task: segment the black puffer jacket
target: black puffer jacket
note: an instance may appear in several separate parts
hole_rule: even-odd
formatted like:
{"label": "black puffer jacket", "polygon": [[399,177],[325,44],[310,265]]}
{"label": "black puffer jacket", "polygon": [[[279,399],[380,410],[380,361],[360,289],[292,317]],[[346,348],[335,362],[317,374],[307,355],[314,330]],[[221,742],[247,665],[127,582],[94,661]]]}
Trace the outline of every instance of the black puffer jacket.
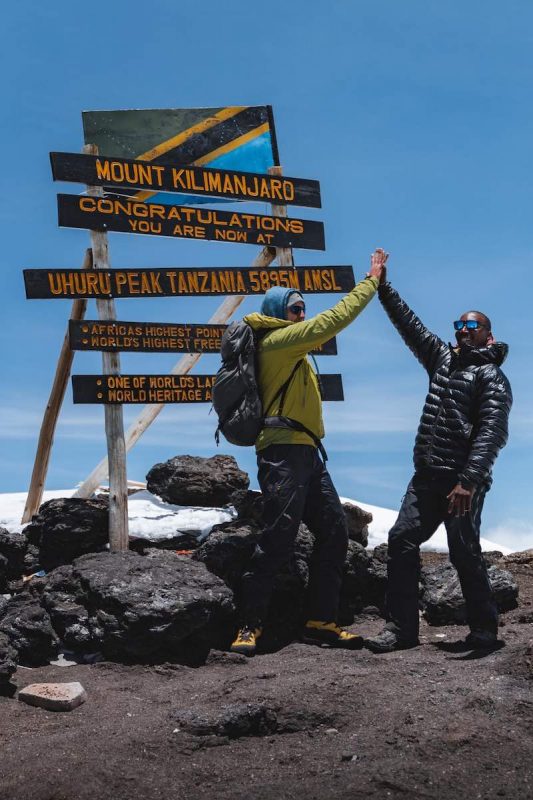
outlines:
{"label": "black puffer jacket", "polygon": [[415,443],[414,460],[416,470],[453,476],[466,488],[491,483],[491,471],[499,450],[505,445],[508,435],[508,416],[513,401],[509,381],[499,368],[507,356],[508,346],[502,342],[475,349],[464,345],[459,348],[446,343],[426,328],[390,285],[386,283],[379,288],[379,297],[389,317],[408,346],[428,372],[430,383]]}

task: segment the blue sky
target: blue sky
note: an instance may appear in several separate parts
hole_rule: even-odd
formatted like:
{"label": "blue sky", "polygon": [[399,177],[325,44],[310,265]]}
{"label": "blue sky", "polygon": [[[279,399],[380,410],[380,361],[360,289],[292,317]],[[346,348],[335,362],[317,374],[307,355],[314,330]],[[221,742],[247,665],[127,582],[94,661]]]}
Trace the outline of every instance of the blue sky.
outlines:
{"label": "blue sky", "polygon": [[[80,267],[89,233],[57,227],[55,195],[78,187],[52,182],[47,154],[52,150],[78,152],[82,145],[81,110],[271,104],[274,109],[281,160],[286,174],[320,180],[323,209],[295,209],[294,215],[325,221],[327,252],[295,251],[296,264],[353,264],[357,277],[364,276],[372,248],[382,245],[391,253],[389,275],[392,282],[432,331],[451,339],[453,319],[473,307],[492,317],[495,335],[511,346],[505,369],[515,393],[510,442],[497,461],[494,486],[486,500],[484,534],[517,548],[533,546],[531,366],[531,189],[533,7],[523,0],[504,6],[494,0],[458,3],[334,0],[327,4],[311,0],[187,4],[158,0],[147,5],[131,1],[45,4],[23,0],[3,13],[3,123],[0,129],[4,194],[0,215],[3,253],[0,492],[26,490],[29,481],[38,431],[70,309],[69,301],[26,301],[24,294],[22,268]],[[343,373],[346,402],[326,406],[326,422],[330,469],[340,493],[376,505],[397,508],[412,470],[412,445],[428,381],[375,301],[339,340],[339,357],[321,360],[322,371]],[[168,406],[128,456],[128,477],[142,480],[152,464],[182,453],[213,455],[213,418],[204,406]],[[111,266],[248,266],[257,252],[256,247],[110,234]],[[66,488],[84,479],[105,453],[103,407],[73,406],[69,388],[57,433],[46,487]],[[118,301],[119,319],[205,322],[220,302],[215,299],[167,299]],[[167,372],[175,364],[174,356],[122,355],[122,372]],[[100,354],[77,353],[73,372],[100,372]],[[225,446],[220,451],[233,453],[255,482],[254,452]],[[307,298],[311,314],[328,306],[335,298],[318,294]],[[216,356],[200,360],[196,372],[216,371]],[[139,407],[125,407],[126,425],[136,417]],[[255,309],[258,299],[246,299],[241,313]]]}

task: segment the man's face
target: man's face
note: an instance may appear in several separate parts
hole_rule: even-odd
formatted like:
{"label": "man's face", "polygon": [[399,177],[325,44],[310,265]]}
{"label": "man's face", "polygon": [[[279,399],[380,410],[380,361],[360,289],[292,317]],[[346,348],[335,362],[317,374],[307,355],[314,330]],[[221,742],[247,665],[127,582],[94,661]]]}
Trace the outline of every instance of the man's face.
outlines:
{"label": "man's face", "polygon": [[469,320],[474,320],[478,322],[478,327],[474,329],[468,329],[465,324],[461,330],[455,332],[455,336],[460,347],[464,344],[477,348],[486,346],[488,342],[492,337],[491,333],[487,325],[487,321],[483,314],[473,311],[464,313],[460,318],[460,321],[465,322]]}
{"label": "man's face", "polygon": [[294,303],[289,304],[287,307],[287,320],[293,322],[300,322],[305,320],[305,303],[301,300],[297,300],[295,299]]}

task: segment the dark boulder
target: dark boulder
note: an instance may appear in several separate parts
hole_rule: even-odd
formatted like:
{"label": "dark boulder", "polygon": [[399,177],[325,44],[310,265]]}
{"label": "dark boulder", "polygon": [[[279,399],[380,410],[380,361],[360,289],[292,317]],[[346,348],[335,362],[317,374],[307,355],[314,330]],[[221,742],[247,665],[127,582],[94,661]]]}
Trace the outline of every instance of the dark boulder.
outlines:
{"label": "dark boulder", "polygon": [[238,505],[238,517],[240,521],[245,521],[260,527],[263,525],[263,497],[261,492],[256,490],[248,490],[245,495],[243,500]]}
{"label": "dark boulder", "polygon": [[358,613],[369,604],[368,596],[369,580],[369,567],[372,557],[360,543],[351,540],[348,545],[348,550],[345,562],[339,605],[339,625],[349,625],[353,623],[354,615]]}
{"label": "dark boulder", "polygon": [[172,720],[179,725],[180,731],[196,736],[224,736],[230,739],[236,739],[248,736],[263,736],[274,733],[277,728],[277,718],[275,710],[264,704],[252,703],[239,703],[223,707],[219,711],[202,713],[192,710],[181,710],[171,714]]}
{"label": "dark boulder", "polygon": [[309,708],[271,706],[264,703],[235,703],[216,710],[200,711],[186,709],[170,712],[171,721],[179,726],[178,733],[184,733],[196,737],[225,737],[230,740],[246,737],[261,737],[276,733],[283,734],[315,729],[321,725],[333,723],[334,717],[330,714]]}
{"label": "dark boulder", "polygon": [[[268,616],[260,642],[259,648],[265,651],[276,650],[293,640],[298,634],[305,612],[305,594],[309,577],[309,564],[313,554],[314,537],[303,523],[297,535],[293,556],[289,564],[275,579]],[[194,553],[192,558],[205,564],[207,568],[223,580],[235,593],[238,601],[242,574],[246,568],[253,553],[261,531],[254,524],[237,520],[216,526],[208,538]]]}
{"label": "dark boulder", "polygon": [[16,670],[17,666],[17,653],[15,649],[11,644],[8,636],[0,631],[0,696],[13,696],[16,690],[16,686],[9,681]]}
{"label": "dark boulder", "polygon": [[[422,590],[421,603],[424,615],[428,622],[435,625],[458,624],[466,624],[466,609],[456,569],[449,561],[423,568],[421,574]],[[518,588],[511,574],[494,566],[489,566],[488,573],[500,613],[517,607]]]}
{"label": "dark boulder", "polygon": [[384,543],[374,548],[368,565],[366,586],[364,598],[365,605],[377,607],[384,614],[385,599],[387,584],[387,567],[388,551],[387,544]]}
{"label": "dark boulder", "polygon": [[19,661],[32,666],[41,666],[47,664],[57,652],[59,641],[51,623],[50,617],[37,599],[26,591],[10,599],[4,608],[0,620],[0,632],[6,635],[12,648],[17,652]]}
{"label": "dark boulder", "polygon": [[217,455],[210,458],[187,456],[175,456],[166,462],[155,465],[146,476],[148,490],[170,504],[209,507],[222,507],[230,504],[237,508],[244,502],[249,484],[248,474],[240,470],[233,456]]}
{"label": "dark boulder", "polygon": [[8,574],[9,566],[8,559],[4,555],[0,554],[0,593],[3,593],[7,592],[8,584]]}
{"label": "dark boulder", "polygon": [[208,570],[219,577],[234,591],[238,588],[241,577],[253,553],[261,531],[252,524],[237,520],[214,526],[209,536],[201,546],[193,553],[192,559],[204,563]]}
{"label": "dark boulder", "polygon": [[156,549],[178,551],[188,551],[196,549],[199,543],[198,541],[201,531],[181,531],[177,530],[175,536],[152,540],[140,537],[136,538],[130,536],[129,544],[129,548],[139,553],[143,553],[149,549]]}
{"label": "dark boulder", "polygon": [[373,518],[371,513],[364,510],[355,504],[346,502],[342,503],[348,527],[348,533],[350,540],[357,542],[365,547],[368,545],[368,526],[372,521]]}
{"label": "dark boulder", "polygon": [[28,545],[27,536],[23,533],[15,533],[0,527],[0,592],[6,589],[8,582],[20,579],[25,571],[25,566],[24,561]]}
{"label": "dark boulder", "polygon": [[39,565],[48,572],[61,565],[70,563],[76,558],[84,554],[105,550],[109,539],[108,516],[108,500],[103,498],[90,499],[72,498],[61,498],[48,501],[41,506],[38,513],[24,531],[31,547],[37,548]]}
{"label": "dark boulder", "polygon": [[71,648],[83,652],[100,651],[110,659],[128,661],[148,661],[173,660],[185,663],[202,663],[211,647],[222,648],[227,646],[235,627],[234,609],[231,591],[202,564],[168,551],[150,550],[145,557],[132,552],[84,555],[69,566],[64,566],[50,574],[42,599],[54,626]]}

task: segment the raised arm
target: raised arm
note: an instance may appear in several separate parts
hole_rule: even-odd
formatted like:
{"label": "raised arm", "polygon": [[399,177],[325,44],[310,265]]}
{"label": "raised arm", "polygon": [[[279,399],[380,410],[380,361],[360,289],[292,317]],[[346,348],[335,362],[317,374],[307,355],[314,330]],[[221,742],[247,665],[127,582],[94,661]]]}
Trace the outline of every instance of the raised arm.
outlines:
{"label": "raised arm", "polygon": [[273,350],[278,349],[291,350],[295,357],[302,357],[315,348],[327,341],[346,327],[361,313],[376,293],[378,285],[387,257],[383,250],[376,250],[372,257],[370,270],[366,278],[358,283],[351,292],[344,297],[333,307],[304,322],[299,322],[272,332],[268,339],[267,350]]}
{"label": "raised arm", "polygon": [[390,283],[385,281],[380,284],[378,293],[380,301],[391,321],[402,337],[404,341],[430,375],[434,370],[441,354],[447,349],[448,345],[436,335],[432,333],[426,328],[418,317],[402,299]]}

